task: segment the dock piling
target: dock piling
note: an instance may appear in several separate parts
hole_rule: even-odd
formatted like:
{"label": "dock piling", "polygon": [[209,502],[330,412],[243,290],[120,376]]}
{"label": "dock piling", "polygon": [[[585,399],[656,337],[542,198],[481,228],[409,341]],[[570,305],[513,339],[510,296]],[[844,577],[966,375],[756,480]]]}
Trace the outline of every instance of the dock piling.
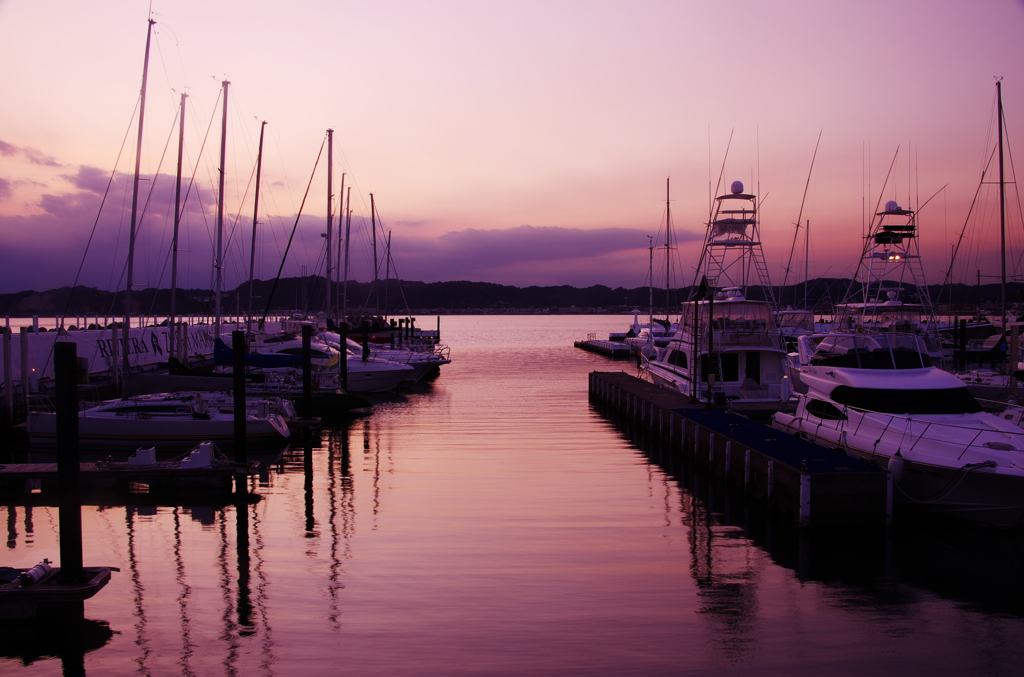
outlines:
{"label": "dock piling", "polygon": [[246,391],[245,368],[245,336],[244,331],[232,331],[233,365],[233,392],[234,456],[236,463],[243,463],[247,462],[246,437]]}
{"label": "dock piling", "polygon": [[59,505],[59,521],[60,537],[59,544],[61,581],[71,586],[84,583],[81,507],[79,475],[80,471],[78,441],[79,434],[77,368],[77,345],[73,342],[57,342],[54,347],[56,398]]}

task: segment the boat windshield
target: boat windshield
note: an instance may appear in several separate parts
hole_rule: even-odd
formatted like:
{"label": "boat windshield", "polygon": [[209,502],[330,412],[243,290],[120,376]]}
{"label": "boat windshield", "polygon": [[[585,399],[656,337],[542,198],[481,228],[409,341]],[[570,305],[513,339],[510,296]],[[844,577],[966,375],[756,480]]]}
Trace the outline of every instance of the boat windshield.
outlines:
{"label": "boat windshield", "polygon": [[814,332],[814,315],[808,311],[790,310],[779,311],[777,315],[778,324],[789,329],[797,329],[809,332]]}
{"label": "boat windshield", "polygon": [[830,397],[839,404],[863,410],[881,413],[907,415],[932,415],[977,413],[983,410],[965,386],[942,389],[895,389],[857,388],[843,385],[835,388]]}
{"label": "boat windshield", "polygon": [[811,363],[817,366],[829,366],[866,369],[914,369],[928,367],[932,364],[928,351],[928,343],[922,335],[885,332],[887,333],[848,335],[826,335],[817,345],[811,357]]}
{"label": "boat windshield", "polygon": [[[715,302],[713,308],[714,329],[721,331],[750,332],[775,332],[776,330],[773,314],[768,303],[744,301],[739,303],[721,302]],[[709,305],[703,305],[702,310],[705,317]]]}
{"label": "boat windshield", "polygon": [[919,305],[906,305],[896,302],[879,302],[844,304],[837,307],[836,313],[839,318],[838,325],[850,331],[860,327],[911,332],[923,325],[924,309]]}

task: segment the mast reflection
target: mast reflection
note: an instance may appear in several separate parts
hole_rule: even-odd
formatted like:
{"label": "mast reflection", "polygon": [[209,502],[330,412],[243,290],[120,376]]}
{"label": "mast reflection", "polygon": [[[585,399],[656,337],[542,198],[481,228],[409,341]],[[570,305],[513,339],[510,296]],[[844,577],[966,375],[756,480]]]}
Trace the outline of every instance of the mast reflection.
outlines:
{"label": "mast reflection", "polygon": [[195,673],[191,665],[191,659],[195,648],[192,638],[192,623],[189,612],[189,606],[192,590],[191,586],[187,582],[183,550],[180,508],[176,506],[173,511],[175,578],[180,590],[177,600],[179,615],[179,624],[182,640],[182,652],[177,662],[183,676],[193,677]]}
{"label": "mast reflection", "polygon": [[328,455],[328,470],[329,482],[327,486],[329,503],[329,520],[331,539],[331,556],[330,561],[328,595],[331,611],[328,617],[332,630],[336,632],[341,630],[340,592],[345,587],[340,578],[344,570],[342,562],[351,558],[350,538],[353,534],[354,517],[353,480],[351,471],[349,429],[347,421],[337,426],[335,430],[328,432],[325,438]]}
{"label": "mast reflection", "polygon": [[139,671],[144,674],[149,673],[148,660],[153,651],[150,645],[150,641],[147,631],[147,623],[146,608],[144,602],[144,588],[139,567],[139,561],[136,546],[136,513],[143,510],[151,514],[151,508],[141,508],[128,505],[125,509],[125,516],[128,560],[132,594],[133,612],[135,619],[135,626],[136,644],[139,648],[140,653],[133,659],[137,666]]}

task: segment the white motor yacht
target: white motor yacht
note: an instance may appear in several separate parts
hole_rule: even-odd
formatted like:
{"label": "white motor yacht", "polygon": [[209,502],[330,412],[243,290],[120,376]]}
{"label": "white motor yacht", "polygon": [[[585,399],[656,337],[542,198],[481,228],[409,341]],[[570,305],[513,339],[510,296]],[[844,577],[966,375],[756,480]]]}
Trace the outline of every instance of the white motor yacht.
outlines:
{"label": "white motor yacht", "polygon": [[895,499],[937,512],[1004,527],[1012,526],[1024,519],[1024,433],[1011,412],[1007,417],[984,412],[962,381],[955,376],[932,365],[923,335],[890,332],[875,334],[820,334],[800,337],[796,365],[806,392],[798,395],[796,413],[775,413],[772,426],[890,469],[896,488]]}
{"label": "white motor yacht", "polygon": [[[786,407],[790,397],[790,386],[784,368],[786,356],[775,321],[774,302],[760,239],[756,195],[745,193],[742,182],[734,181],[729,193],[718,197],[707,231],[695,286],[696,297],[684,303],[675,335],[654,357],[643,361],[655,384],[680,391],[696,400],[748,411],[772,411]],[[767,298],[758,301],[748,296],[755,286]]]}
{"label": "white motor yacht", "polygon": [[[767,302],[749,301],[740,295],[737,288],[719,291],[713,303],[703,301],[684,304],[683,322],[679,337],[660,350],[656,359],[647,361],[646,367],[653,381],[657,384],[689,395],[698,400],[715,402],[749,410],[766,409],[773,410],[782,407],[790,398],[789,382],[785,377],[785,351],[779,347],[778,331],[775,327],[771,307]],[[696,312],[698,319],[686,323],[686,317]]]}

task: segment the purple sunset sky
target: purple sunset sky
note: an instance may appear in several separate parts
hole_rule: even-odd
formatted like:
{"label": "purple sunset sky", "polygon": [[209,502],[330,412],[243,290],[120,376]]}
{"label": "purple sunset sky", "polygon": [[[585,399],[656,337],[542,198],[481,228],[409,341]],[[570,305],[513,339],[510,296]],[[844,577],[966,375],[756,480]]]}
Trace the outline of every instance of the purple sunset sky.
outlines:
{"label": "purple sunset sky", "polygon": [[[994,78],[1002,75],[1011,157],[1023,111],[1024,4],[1019,0],[826,3],[799,0],[714,2],[567,0],[507,3],[385,1],[380,3],[156,2],[142,167],[144,213],[138,236],[136,285],[168,286],[179,97],[187,91],[185,174],[196,178],[183,221],[180,285],[199,288],[211,285],[220,117],[220,80],[231,79],[226,174],[226,287],[246,280],[259,121],[268,120],[261,199],[257,278],[274,275],[328,127],[335,129],[335,194],[343,171],[353,191],[352,278],[369,279],[369,194],[373,192],[384,229],[391,233],[397,275],[410,281],[469,280],[518,285],[643,286],[648,279],[648,235],[661,244],[665,215],[665,180],[671,176],[677,284],[689,284],[714,182],[740,179],[763,198],[762,233],[773,281],[781,281],[818,134],[821,140],[802,216],[812,225],[810,275],[848,276],[856,264],[864,215],[881,196],[914,208],[932,198],[920,215],[928,281],[940,282],[994,143]],[[53,288],[78,282],[106,289],[123,288],[135,139],[134,109],[139,95],[148,4],[123,0],[89,3],[0,0],[0,50],[5,104],[0,111],[0,292]],[[321,272],[327,203],[326,150],[315,173],[285,275]],[[995,266],[995,200],[987,189],[980,194],[958,268],[958,281],[972,282],[975,269]],[[1011,263],[1015,275],[1024,241],[1016,199],[1011,200]],[[896,155],[894,174],[882,192],[885,174]]]}

